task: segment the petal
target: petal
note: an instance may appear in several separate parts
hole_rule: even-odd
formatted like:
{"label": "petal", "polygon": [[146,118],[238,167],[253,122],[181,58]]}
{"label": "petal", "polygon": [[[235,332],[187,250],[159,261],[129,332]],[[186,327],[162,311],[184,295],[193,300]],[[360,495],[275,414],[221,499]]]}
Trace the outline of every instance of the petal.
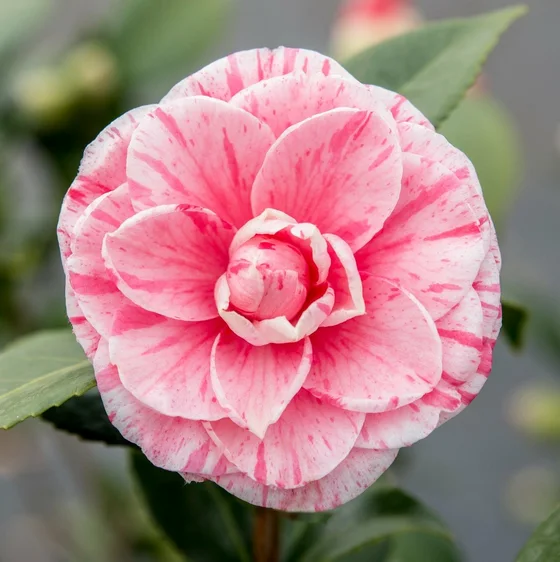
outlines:
{"label": "petal", "polygon": [[241,428],[227,419],[206,424],[207,430],[218,446],[223,447],[226,457],[251,478],[262,484],[276,486],[280,488],[294,488],[324,477],[338,466],[347,456],[360,432],[365,415],[359,413],[346,411],[324,403],[302,390],[292,400],[278,421],[269,427],[262,441],[249,431]]}
{"label": "petal", "polygon": [[134,214],[128,193],[127,185],[123,184],[118,188],[101,196],[88,206],[75,226],[75,236],[72,242],[72,254],[67,261],[67,275],[86,318],[104,338],[109,337],[113,320],[114,312],[129,300],[119,290],[106,268],[102,258],[102,245],[105,234],[113,232],[128,218]]}
{"label": "petal", "polygon": [[456,175],[463,185],[467,186],[470,192],[468,202],[480,224],[485,243],[485,247],[487,250],[490,239],[490,227],[488,211],[482,195],[482,189],[473,165],[466,155],[449,143],[445,137],[430,129],[411,123],[401,123],[398,128],[403,152],[412,153],[443,165]]}
{"label": "petal", "polygon": [[123,306],[116,314],[113,329],[113,334],[109,340],[111,360],[118,368],[121,381],[126,390],[142,403],[167,416],[178,416],[194,420],[209,420],[218,419],[227,415],[217,402],[210,380],[210,359],[213,342],[224,324],[218,319],[201,322],[180,322],[142,310],[134,305]]}
{"label": "petal", "polygon": [[336,76],[325,77],[323,74],[307,75],[303,73],[294,73],[259,82],[239,92],[229,103],[247,111],[269,126],[277,137],[291,126],[320,113],[343,107],[374,111],[382,116],[390,125],[395,126],[394,120],[382,101],[378,100],[373,92],[367,87],[355,81]]}
{"label": "petal", "polygon": [[327,279],[331,261],[326,241],[316,226],[309,223],[296,223],[295,219],[284,213],[273,209],[265,209],[262,213],[241,227],[232,241],[229,252],[231,257],[239,247],[257,235],[272,235],[276,238],[287,242],[297,247],[306,259],[312,270],[312,283],[321,284]]}
{"label": "petal", "polygon": [[212,478],[219,485],[241,499],[255,505],[284,511],[303,512],[318,512],[333,509],[357,497],[373,484],[389,467],[396,457],[398,450],[391,450],[379,451],[354,448],[344,460],[331,472],[321,479],[295,489],[284,490],[273,486],[265,486],[258,483],[241,473]]}
{"label": "petal", "polygon": [[75,224],[86,208],[97,198],[107,192],[115,189],[126,181],[126,154],[132,135],[138,124],[153,106],[146,106],[131,110],[123,115],[107,126],[85,150],[78,174],[65,197],[62,208],[58,225],[58,236],[64,262],[70,254],[70,247]]}
{"label": "petal", "polygon": [[400,408],[386,412],[367,415],[362,431],[356,443],[356,447],[381,450],[407,447],[429,435],[439,424],[440,412],[445,411],[452,411],[461,405],[461,398],[458,392],[444,382],[440,382],[437,387],[425,396],[414,402]]}
{"label": "petal", "polygon": [[400,94],[375,85],[368,85],[367,87],[377,100],[382,101],[390,112],[397,123],[410,123],[422,126],[428,130],[433,131],[434,127],[424,115],[406,98]]}
{"label": "petal", "polygon": [[83,314],[75,294],[68,281],[66,282],[66,306],[68,318],[72,325],[73,332],[78,342],[83,349],[87,357],[91,359],[97,350],[100,340],[100,336]]}
{"label": "petal", "polygon": [[232,226],[207,209],[182,205],[165,205],[141,212],[125,222],[114,232],[105,237],[103,255],[107,267],[113,274],[117,286],[127,297],[142,308],[179,320],[192,321],[207,320],[218,316],[214,298],[214,287],[217,280],[228,268],[228,247],[235,234]]}
{"label": "petal", "polygon": [[349,109],[337,109],[311,117],[285,131],[269,151],[254,184],[251,196],[252,210],[257,214],[270,207],[286,212],[300,222],[314,223],[321,231],[336,234],[346,241],[354,251],[370,240],[381,228],[397,202],[400,190],[402,171],[400,148],[394,131],[378,113]]}
{"label": "petal", "polygon": [[332,59],[314,51],[281,47],[275,50],[259,49],[237,52],[214,62],[180,82],[163,98],[162,103],[186,97],[203,95],[222,100],[227,102],[240,91],[260,81],[294,72],[303,72],[310,75],[320,73],[324,76],[339,75],[354,80],[352,76],[339,64]]}
{"label": "petal", "polygon": [[212,385],[220,404],[226,409],[230,418],[262,439],[268,427],[279,419],[291,400],[300,389],[311,367],[312,351],[310,340],[306,338],[296,343],[255,347],[240,338],[230,331],[226,330],[217,337],[212,350],[211,375]]}
{"label": "petal", "polygon": [[308,295],[308,303],[305,309],[295,323],[290,322],[284,316],[258,321],[251,321],[234,310],[230,308],[230,293],[225,274],[216,283],[215,296],[219,314],[233,332],[246,341],[255,346],[261,346],[269,344],[284,344],[296,342],[308,336],[317,330],[328,317],[332,310],[334,302],[334,292],[330,286],[323,286]]}
{"label": "petal", "polygon": [[184,203],[208,208],[235,226],[241,226],[251,218],[250,191],[255,177],[274,138],[270,129],[248,113],[223,102],[204,97],[195,97],[176,101],[169,105],[156,107],[144,120],[135,132],[128,152],[127,173],[133,205],[139,210],[159,205]]}
{"label": "petal", "polygon": [[322,323],[322,327],[333,326],[365,313],[365,306],[361,278],[357,269],[356,262],[351,249],[341,238],[331,234],[327,234],[323,237],[329,242],[329,254],[331,258],[331,265],[328,280],[334,291],[335,301],[331,315]]}
{"label": "petal", "polygon": [[201,422],[166,416],[141,403],[122,386],[117,368],[110,363],[107,342],[103,340],[95,357],[94,363],[98,388],[111,423],[119,430],[126,439],[140,446],[143,452],[154,465],[172,471],[190,472],[205,475],[222,475],[237,470],[224,457],[219,449],[209,438]]}
{"label": "petal", "polygon": [[484,242],[479,223],[468,203],[469,191],[447,168],[419,156],[405,153],[403,157],[405,169],[401,194],[397,207],[379,234],[355,256],[360,272],[387,277],[410,291],[424,306],[436,321],[466,296],[477,274],[485,254]]}
{"label": "petal", "polygon": [[477,292],[481,302],[484,319],[483,326],[483,332],[484,338],[496,340],[501,324],[501,304],[500,299],[501,295],[500,282],[500,267],[497,256],[497,243],[489,251],[485,258],[472,288]]}
{"label": "petal", "polygon": [[442,378],[453,385],[460,384],[475,374],[480,362],[483,349],[483,311],[479,296],[472,288],[462,301],[436,323],[443,347],[443,373]]}
{"label": "petal", "polygon": [[375,413],[393,409],[411,403],[433,389],[440,379],[442,370],[442,358],[441,343],[434,324],[427,312],[415,298],[403,289],[382,278],[370,278],[363,281],[367,314],[331,328],[321,328],[312,338],[314,359],[311,371],[303,386],[315,395],[340,407],[356,411]]}

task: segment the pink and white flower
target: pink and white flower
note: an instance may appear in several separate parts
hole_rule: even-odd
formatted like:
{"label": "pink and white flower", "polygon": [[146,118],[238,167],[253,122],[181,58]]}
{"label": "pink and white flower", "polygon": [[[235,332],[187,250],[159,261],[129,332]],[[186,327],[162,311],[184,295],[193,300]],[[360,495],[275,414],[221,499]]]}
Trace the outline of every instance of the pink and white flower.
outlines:
{"label": "pink and white flower", "polygon": [[87,148],[77,177],[65,198],[58,230],[67,282],[68,313],[77,338],[94,365],[98,386],[111,422],[157,466],[183,473],[187,480],[212,480],[248,502],[284,510],[317,511],[333,508],[360,494],[386,470],[400,449],[424,437],[471,402],[489,375],[493,348],[500,326],[499,249],[474,169],[468,159],[437,133],[423,115],[402,96],[375,86],[361,84],[334,61],[313,51],[279,48],[236,53],[214,63],[182,81],[157,105],[135,109],[116,120]]}

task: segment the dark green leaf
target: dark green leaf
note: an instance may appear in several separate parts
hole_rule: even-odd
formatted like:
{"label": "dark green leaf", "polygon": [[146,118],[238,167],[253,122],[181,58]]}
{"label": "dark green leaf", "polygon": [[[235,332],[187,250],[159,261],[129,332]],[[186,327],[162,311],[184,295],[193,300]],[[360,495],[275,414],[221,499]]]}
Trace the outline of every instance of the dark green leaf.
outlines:
{"label": "dark green leaf", "polygon": [[480,94],[466,97],[439,130],[452,144],[464,152],[474,164],[478,177],[483,188],[485,200],[495,225],[500,230],[515,200],[515,195],[520,182],[523,157],[518,132],[511,117],[502,105],[489,96]]}
{"label": "dark green leaf", "polygon": [[306,562],[393,562],[424,561],[420,558],[401,558],[415,548],[431,562],[458,562],[461,558],[449,532],[434,515],[416,500],[404,492],[395,488],[384,486],[373,486],[365,494],[334,512],[321,534],[301,559]]}
{"label": "dark green leaf", "polygon": [[560,505],[537,529],[523,548],[516,559],[516,562],[556,562],[560,560]]}
{"label": "dark green leaf", "polygon": [[72,398],[60,406],[51,408],[43,413],[42,418],[52,424],[58,429],[76,435],[85,440],[104,442],[109,445],[133,446],[130,442],[123,438],[116,428],[112,425],[108,418],[99,395],[98,391],[91,391],[83,396]]}
{"label": "dark green leaf", "polygon": [[120,63],[123,75],[123,83],[129,87],[133,95],[142,98],[162,94],[177,81],[187,76],[200,61],[202,53],[214,40],[226,21],[230,0],[128,0],[124,0],[121,14],[111,13],[111,19],[119,24],[113,27],[111,42]]}
{"label": "dark green leaf", "polygon": [[154,466],[140,453],[132,453],[132,467],[142,493],[153,518],[174,544],[193,562],[250,562],[250,542],[253,507],[240,501],[211,482],[186,484],[179,474],[165,471]]}
{"label": "dark green leaf", "polygon": [[489,54],[496,45],[502,33],[518,18],[526,12],[526,7],[517,6],[475,17],[442,21],[429,24],[419,30],[388,40],[361,53],[345,63],[346,68],[362,82],[382,86],[402,94],[418,107],[437,128],[457,106],[466,92],[473,84]]}
{"label": "dark green leaf", "polygon": [[69,329],[42,332],[23,338],[10,346],[0,354],[0,428],[7,429],[31,416],[37,416],[53,406],[59,405],[74,396],[80,396],[95,386],[95,380],[92,367]]}
{"label": "dark green leaf", "polygon": [[525,330],[529,316],[527,310],[517,303],[506,300],[502,300],[502,312],[503,316],[502,323],[502,329],[510,345],[515,349],[519,349],[522,347],[524,338]]}

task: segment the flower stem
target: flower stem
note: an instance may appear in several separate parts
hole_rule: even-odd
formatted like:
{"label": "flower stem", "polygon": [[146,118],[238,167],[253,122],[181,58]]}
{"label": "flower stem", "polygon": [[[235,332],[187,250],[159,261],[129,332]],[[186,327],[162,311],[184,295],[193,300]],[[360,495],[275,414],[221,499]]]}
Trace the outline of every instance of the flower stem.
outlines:
{"label": "flower stem", "polygon": [[279,562],[279,515],[275,510],[258,507],[256,510],[254,523],[253,538],[254,562]]}

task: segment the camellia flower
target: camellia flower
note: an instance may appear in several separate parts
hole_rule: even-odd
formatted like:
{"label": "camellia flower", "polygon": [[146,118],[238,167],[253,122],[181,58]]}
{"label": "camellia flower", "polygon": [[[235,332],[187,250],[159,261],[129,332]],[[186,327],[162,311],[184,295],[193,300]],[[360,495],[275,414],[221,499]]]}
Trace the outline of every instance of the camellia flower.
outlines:
{"label": "camellia flower", "polygon": [[360,494],[387,469],[400,449],[424,437],[471,402],[487,378],[500,322],[499,253],[495,233],[471,162],[443,138],[411,103],[396,93],[358,82],[334,61],[313,51],[282,49],[239,52],[214,63],[177,84],[159,104],[135,109],[115,121],[87,148],[78,174],[65,199],[58,227],[67,281],[67,310],[76,335],[94,365],[98,386],[111,422],[157,466],[183,473],[187,480],[211,480],[248,502],[284,510],[317,511],[333,508]]}

